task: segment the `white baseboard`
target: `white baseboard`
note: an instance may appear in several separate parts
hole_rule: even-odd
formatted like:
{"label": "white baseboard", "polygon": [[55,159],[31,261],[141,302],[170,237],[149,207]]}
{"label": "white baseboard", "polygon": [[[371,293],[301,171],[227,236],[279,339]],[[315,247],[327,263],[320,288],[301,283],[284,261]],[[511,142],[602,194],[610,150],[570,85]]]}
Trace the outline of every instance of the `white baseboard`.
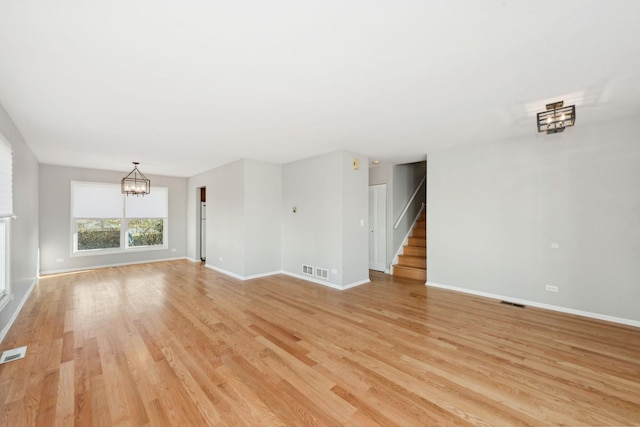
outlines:
{"label": "white baseboard", "polygon": [[262,273],[248,276],[244,276],[243,280],[248,280],[271,276],[276,275],[281,273],[281,271],[271,271],[273,272]]}
{"label": "white baseboard", "polygon": [[339,285],[317,279],[316,278],[286,271],[276,271],[254,275],[248,276],[241,276],[237,274],[205,263],[205,267],[218,272],[243,281],[253,279],[281,274],[287,275],[293,277],[317,284],[318,284],[340,290],[344,290],[364,284],[369,283],[369,279],[351,283],[346,285]]}
{"label": "white baseboard", "polygon": [[226,270],[220,268],[209,264],[205,264],[206,268],[219,272],[226,275],[243,281],[264,277],[270,276],[281,273],[281,271],[276,271],[247,276],[241,276],[237,274],[230,271]]}
{"label": "white baseboard", "polygon": [[282,271],[281,273],[286,275],[307,281],[329,287],[339,290],[344,290],[348,289],[364,284],[371,282],[369,279],[364,280],[350,283],[345,285],[339,285],[332,283],[320,280],[313,277],[308,276],[290,272],[286,271]]}
{"label": "white baseboard", "polygon": [[359,286],[365,284],[372,282],[369,279],[359,281],[350,283],[351,284],[343,285],[341,289],[344,290]]}
{"label": "white baseboard", "polygon": [[432,282],[426,282],[425,285],[429,287],[439,288],[459,292],[498,300],[502,300],[515,303],[559,312],[574,315],[617,323],[640,328],[640,321],[629,319],[620,318],[602,314],[589,312],[558,306],[506,296],[452,286],[440,284]]}
{"label": "white baseboard", "polygon": [[59,274],[90,270],[98,269],[103,268],[118,267],[122,266],[142,264],[160,262],[179,260],[188,260],[188,257],[177,257],[173,258],[157,259],[150,260],[130,262],[110,264],[103,264],[99,265],[82,267],[69,269],[54,270],[40,271],[40,277],[43,276],[55,274]]}
{"label": "white baseboard", "polygon": [[1,344],[13,324],[17,318],[28,298],[32,292],[37,282],[37,279],[32,282],[27,291],[18,305],[7,325],[2,330],[0,333],[0,342]]}
{"label": "white baseboard", "polygon": [[234,278],[239,280],[243,280],[245,279],[241,276],[235,273],[216,267],[212,265],[208,264],[205,263],[205,268],[207,268],[218,272],[223,274]]}

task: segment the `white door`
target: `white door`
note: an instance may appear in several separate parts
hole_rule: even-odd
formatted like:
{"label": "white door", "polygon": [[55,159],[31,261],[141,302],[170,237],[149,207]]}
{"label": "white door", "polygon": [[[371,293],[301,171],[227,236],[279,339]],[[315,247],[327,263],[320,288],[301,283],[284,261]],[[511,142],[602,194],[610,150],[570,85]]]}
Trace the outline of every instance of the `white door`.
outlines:
{"label": "white door", "polygon": [[380,271],[385,271],[386,267],[386,184],[369,186],[369,224],[370,228],[369,251],[369,269]]}

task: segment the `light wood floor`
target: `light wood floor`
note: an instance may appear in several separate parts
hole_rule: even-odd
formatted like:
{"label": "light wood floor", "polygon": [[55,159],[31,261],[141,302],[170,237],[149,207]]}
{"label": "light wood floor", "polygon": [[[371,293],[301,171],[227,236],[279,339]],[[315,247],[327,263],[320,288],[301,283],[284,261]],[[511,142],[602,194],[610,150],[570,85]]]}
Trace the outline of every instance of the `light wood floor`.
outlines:
{"label": "light wood floor", "polygon": [[240,282],[185,260],[106,269],[42,278],[1,346],[0,351],[28,344],[27,358],[0,366],[0,426],[45,425],[168,425],[172,426],[237,425],[359,425],[408,426],[421,425],[640,425],[640,329],[539,310],[501,305],[496,301],[426,287],[421,283],[374,273],[372,283],[342,292],[281,275]]}

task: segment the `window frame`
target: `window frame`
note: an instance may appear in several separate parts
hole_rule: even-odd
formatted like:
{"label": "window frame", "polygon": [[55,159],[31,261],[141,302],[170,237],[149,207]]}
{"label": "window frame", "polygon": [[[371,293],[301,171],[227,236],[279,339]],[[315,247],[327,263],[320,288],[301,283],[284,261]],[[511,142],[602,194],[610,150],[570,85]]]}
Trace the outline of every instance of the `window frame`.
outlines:
{"label": "window frame", "polygon": [[4,232],[4,248],[2,248],[4,253],[3,261],[5,264],[5,269],[3,277],[4,283],[4,289],[0,290],[0,311],[13,299],[13,295],[11,283],[11,233],[12,217],[0,217],[0,222],[3,226]]}
{"label": "window frame", "polygon": [[[74,183],[89,184],[94,184],[108,187],[112,187],[121,193],[120,185],[115,184],[81,181],[71,181],[70,188],[70,201],[71,209],[70,213],[71,249],[71,257],[77,257],[115,254],[164,250],[169,250],[168,234],[169,226],[169,217],[145,218],[127,218],[126,197],[133,197],[121,194],[122,200],[121,216],[109,218],[76,218],[74,215]],[[78,249],[78,220],[85,220],[83,219],[106,220],[120,220],[120,246],[117,248]],[[129,221],[136,219],[162,219],[163,223],[163,243],[160,245],[138,246],[129,246],[128,241]],[[168,216],[169,192],[168,187],[155,187],[166,192],[166,200],[167,206],[166,213]]]}
{"label": "window frame", "polygon": [[0,132],[0,224],[2,224],[4,244],[2,248],[2,261],[4,268],[2,274],[3,287],[0,291],[0,311],[2,311],[7,304],[13,300],[14,296],[12,286],[12,249],[11,251],[12,220],[15,218],[13,208],[13,188],[14,180],[13,165],[14,159],[12,146],[4,136]]}

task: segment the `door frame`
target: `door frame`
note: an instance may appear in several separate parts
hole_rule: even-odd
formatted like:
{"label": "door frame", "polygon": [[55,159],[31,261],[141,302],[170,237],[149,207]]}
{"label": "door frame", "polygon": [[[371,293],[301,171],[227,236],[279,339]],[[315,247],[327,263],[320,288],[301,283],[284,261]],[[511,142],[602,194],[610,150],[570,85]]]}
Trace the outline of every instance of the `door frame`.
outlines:
{"label": "door frame", "polygon": [[[379,184],[369,185],[369,226],[370,230],[369,235],[369,269],[378,271],[387,272],[388,269],[387,262],[387,183]],[[376,226],[374,216],[372,210],[377,207],[372,205],[372,191],[376,192],[379,200],[378,210],[382,215],[382,220],[377,222],[382,224],[380,229]],[[375,241],[374,237],[378,237],[378,242],[384,242],[381,246],[377,248],[378,252],[377,255],[383,260],[373,265],[372,252],[375,251],[374,245]],[[373,235],[379,233],[383,234],[381,238]]]}

